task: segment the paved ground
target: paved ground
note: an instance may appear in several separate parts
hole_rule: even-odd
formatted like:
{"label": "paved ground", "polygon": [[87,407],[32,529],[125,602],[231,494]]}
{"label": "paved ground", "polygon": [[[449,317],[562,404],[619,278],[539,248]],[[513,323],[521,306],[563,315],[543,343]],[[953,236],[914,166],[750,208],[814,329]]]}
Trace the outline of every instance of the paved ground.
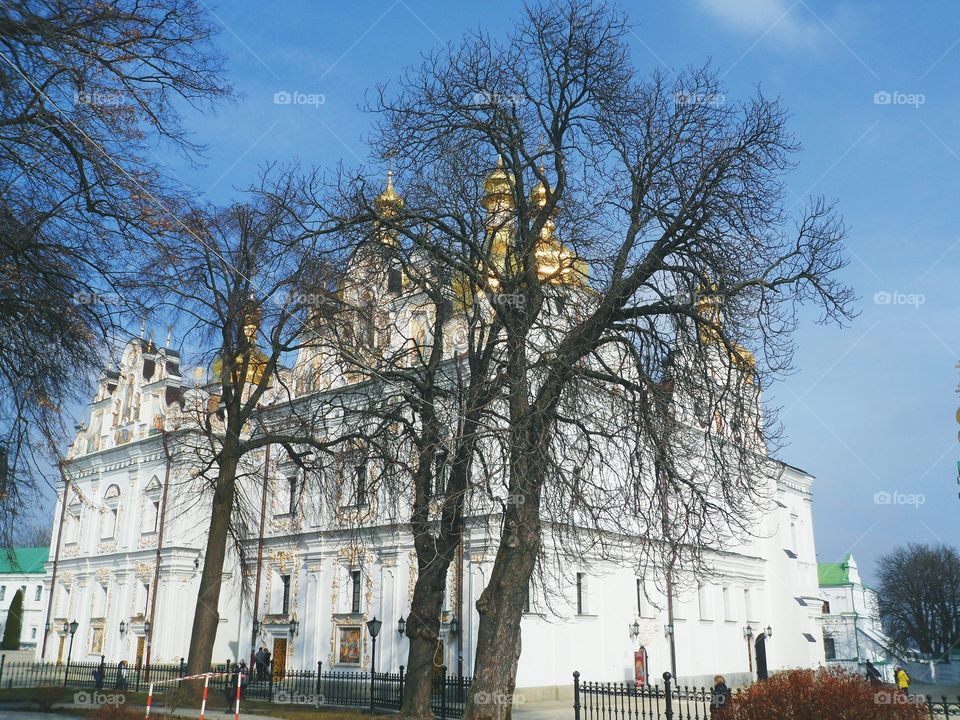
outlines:
{"label": "paved ground", "polygon": [[514,705],[512,715],[517,720],[561,720],[572,719],[574,715],[571,699],[561,701],[555,701],[520,704]]}
{"label": "paved ground", "polygon": [[84,720],[78,716],[53,713],[31,712],[16,710],[0,710],[0,718],[7,718],[19,720]]}

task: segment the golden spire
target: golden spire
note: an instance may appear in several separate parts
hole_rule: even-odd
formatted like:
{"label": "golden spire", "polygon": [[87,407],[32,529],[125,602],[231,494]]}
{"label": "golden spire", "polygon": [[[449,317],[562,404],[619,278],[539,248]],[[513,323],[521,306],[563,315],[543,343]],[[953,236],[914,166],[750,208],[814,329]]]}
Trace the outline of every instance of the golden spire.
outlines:
{"label": "golden spire", "polygon": [[404,204],[403,200],[396,192],[393,185],[393,169],[388,170],[386,187],[382,193],[375,199],[375,207],[380,215],[386,217],[395,217],[402,208]]}
{"label": "golden spire", "polygon": [[513,206],[513,192],[514,180],[505,169],[502,155],[498,155],[497,165],[484,180],[484,197],[482,203],[484,208],[488,211],[508,208]]}

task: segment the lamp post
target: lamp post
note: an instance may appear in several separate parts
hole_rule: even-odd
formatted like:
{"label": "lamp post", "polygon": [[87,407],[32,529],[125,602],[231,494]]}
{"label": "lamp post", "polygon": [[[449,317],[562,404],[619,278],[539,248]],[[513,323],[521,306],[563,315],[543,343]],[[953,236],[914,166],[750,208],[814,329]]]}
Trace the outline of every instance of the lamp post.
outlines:
{"label": "lamp post", "polygon": [[299,623],[296,619],[292,619],[289,624],[290,636],[295,637],[298,633]]}
{"label": "lamp post", "polygon": [[753,630],[751,625],[747,624],[743,631],[744,637],[746,641],[748,653],[748,657],[749,671],[752,677],[753,670],[752,659],[752,648]]}
{"label": "lamp post", "polygon": [[126,630],[126,623],[122,620],[119,625],[119,632],[122,637],[125,634]]}
{"label": "lamp post", "polygon": [[398,633],[402,636],[405,634],[406,624],[405,620],[402,615],[398,621]]}
{"label": "lamp post", "polygon": [[369,632],[372,640],[371,667],[370,707],[371,713],[374,709],[374,685],[375,671],[376,649],[376,640],[382,626],[382,622],[375,617],[366,623]]}
{"label": "lamp post", "polygon": [[69,623],[64,622],[63,630],[65,635],[69,632],[70,638],[67,662],[66,664],[64,686],[65,688],[67,686],[71,661],[74,638],[76,632],[78,628],[78,624],[75,620]]}
{"label": "lamp post", "polygon": [[635,640],[639,636],[640,630],[639,622],[635,620],[629,627],[630,637]]}

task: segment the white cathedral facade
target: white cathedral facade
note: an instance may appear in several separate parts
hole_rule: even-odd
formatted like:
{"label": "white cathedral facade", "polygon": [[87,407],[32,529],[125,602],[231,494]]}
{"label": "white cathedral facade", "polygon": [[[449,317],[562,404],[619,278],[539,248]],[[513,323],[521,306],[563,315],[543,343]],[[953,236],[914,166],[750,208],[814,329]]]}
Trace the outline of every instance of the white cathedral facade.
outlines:
{"label": "white cathedral facade", "polygon": [[[87,419],[70,449],[57,501],[46,580],[51,597],[46,636],[36,650],[47,661],[63,661],[69,641],[62,628],[77,621],[72,658],[136,664],[177,662],[187,654],[205,547],[211,498],[192,474],[189,408],[206,405],[215,386],[182,377],[179,353],[141,338],[128,342],[116,367],[103,373]],[[664,593],[630,567],[599,558],[570,569],[570,579],[533,593],[523,620],[517,692],[530,700],[569,693],[574,669],[586,680],[623,681],[634,679],[634,652],[644,649],[651,682],[670,669],[672,640],[679,681],[704,685],[719,673],[734,683],[746,682],[760,670],[817,666],[825,662],[812,516],[812,476],[799,469],[768,458],[771,506],[752,537],[710,555],[711,576],[676,584],[671,623]],[[393,671],[407,662],[408,640],[398,630],[410,607],[417,568],[411,533],[402,523],[374,518],[361,542],[337,520],[346,509],[314,495],[298,481],[297,469],[277,452],[268,466],[259,597],[254,608],[255,570],[227,554],[213,661],[250,659],[251,649],[267,646],[277,666],[298,669],[370,670],[372,648],[365,621],[375,617],[385,623],[377,643],[376,670]],[[474,605],[488,582],[498,542],[482,518],[473,518],[449,575],[436,663],[471,676],[479,619]],[[301,357],[290,371],[292,384],[304,393],[338,393],[350,384],[343,378],[303,382],[302,372],[313,360]],[[247,538],[247,558],[257,558],[257,535]],[[563,265],[562,248],[549,255],[543,261]],[[391,184],[380,201],[397,202]],[[423,322],[416,312],[406,312],[409,323]]]}

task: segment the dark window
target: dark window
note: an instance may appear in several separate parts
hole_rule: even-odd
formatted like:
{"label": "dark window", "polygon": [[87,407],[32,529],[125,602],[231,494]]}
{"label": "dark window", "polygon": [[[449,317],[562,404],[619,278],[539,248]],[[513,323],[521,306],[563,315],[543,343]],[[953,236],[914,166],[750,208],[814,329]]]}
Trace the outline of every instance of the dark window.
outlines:
{"label": "dark window", "polygon": [[391,293],[400,293],[402,290],[402,273],[400,269],[396,268],[391,268],[388,273],[387,291]]}
{"label": "dark window", "polygon": [[144,590],[145,588],[144,597],[144,606],[143,615],[146,616],[148,615],[149,604],[150,600],[150,583],[144,583]]}
{"label": "dark window", "polygon": [[830,605],[829,601],[823,601],[822,606],[822,614],[830,614]]}
{"label": "dark window", "polygon": [[359,613],[361,608],[361,571],[356,570],[351,571],[352,589],[352,602],[351,613]]}
{"label": "dark window", "polygon": [[577,602],[577,614],[584,614],[584,573],[576,573],[576,580]]}
{"label": "dark window", "polygon": [[532,589],[530,584],[528,584],[524,604],[523,613],[531,613],[531,603]]}
{"label": "dark window", "polygon": [[39,601],[41,599],[42,591],[42,585],[37,585],[35,591],[35,601]]}
{"label": "dark window", "polygon": [[829,637],[825,637],[824,642],[825,660],[836,660],[836,653],[835,642],[834,638]]}
{"label": "dark window", "polygon": [[355,471],[356,493],[355,495],[357,508],[367,504],[367,476],[368,474],[366,462],[355,466],[354,471]]}
{"label": "dark window", "polygon": [[448,469],[447,460],[448,455],[446,451],[442,450],[437,456],[435,464],[435,496],[439,497],[444,495],[446,486]]}
{"label": "dark window", "polygon": [[281,575],[281,582],[283,587],[282,606],[282,614],[289,614],[290,610],[290,582],[291,578],[290,575]]}
{"label": "dark window", "polygon": [[644,597],[643,580],[637,577],[636,582],[637,606],[637,613],[638,617],[644,617]]}
{"label": "dark window", "polygon": [[298,487],[298,480],[295,474],[288,479],[289,485],[289,496],[288,513],[293,515],[296,511]]}

